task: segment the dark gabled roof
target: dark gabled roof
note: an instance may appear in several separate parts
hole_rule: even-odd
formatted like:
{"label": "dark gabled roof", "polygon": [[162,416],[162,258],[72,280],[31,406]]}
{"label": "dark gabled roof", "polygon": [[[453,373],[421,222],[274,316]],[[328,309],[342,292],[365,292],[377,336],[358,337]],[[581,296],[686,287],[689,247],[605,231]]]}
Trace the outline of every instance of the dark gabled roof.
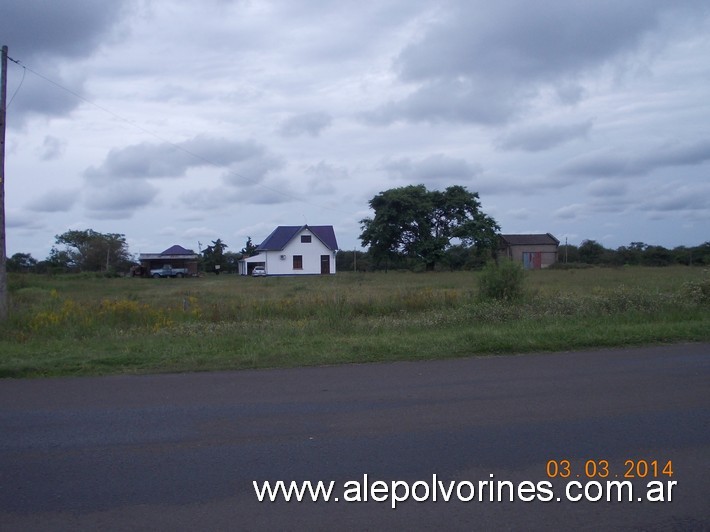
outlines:
{"label": "dark gabled roof", "polygon": [[544,234],[515,234],[501,235],[501,240],[508,245],[559,245],[559,240],[549,233]]}
{"label": "dark gabled roof", "polygon": [[171,256],[176,255],[195,255],[194,251],[186,249],[178,245],[174,245],[162,252],[160,255],[169,255]]}
{"label": "dark gabled roof", "polygon": [[280,250],[290,241],[301,228],[303,226],[279,226],[257,247],[257,251]]}
{"label": "dark gabled roof", "polygon": [[334,251],[338,249],[337,242],[334,231],[333,226],[314,226],[305,225],[301,226],[279,226],[258,246],[257,251],[272,251],[281,250],[298,234],[305,229],[310,230],[325,246]]}

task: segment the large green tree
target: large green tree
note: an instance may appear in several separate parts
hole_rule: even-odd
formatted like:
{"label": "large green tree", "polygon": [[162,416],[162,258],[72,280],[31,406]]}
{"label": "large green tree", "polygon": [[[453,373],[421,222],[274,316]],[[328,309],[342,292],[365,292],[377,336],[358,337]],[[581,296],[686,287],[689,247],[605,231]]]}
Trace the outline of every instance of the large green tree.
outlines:
{"label": "large green tree", "polygon": [[208,272],[213,271],[218,274],[225,265],[224,253],[226,248],[228,247],[219,237],[216,241],[212,241],[212,245],[208,246],[202,253],[203,257],[203,263],[205,271]]}
{"label": "large green tree", "polygon": [[395,257],[417,258],[426,264],[427,269],[433,269],[452,245],[461,244],[479,249],[492,248],[496,245],[499,227],[494,219],[482,212],[478,194],[468,191],[464,186],[451,186],[442,191],[428,191],[424,185],[412,185],[387,190],[376,195],[369,203],[374,212],[374,217],[360,220],[362,231],[360,238],[364,246],[369,246],[371,252],[377,260]]}
{"label": "large green tree", "polygon": [[85,230],[71,230],[55,237],[57,245],[65,245],[65,250],[52,249],[54,255],[68,257],[67,265],[82,271],[114,271],[128,269],[132,261],[125,238],[124,234],[109,233],[103,234],[90,229]]}

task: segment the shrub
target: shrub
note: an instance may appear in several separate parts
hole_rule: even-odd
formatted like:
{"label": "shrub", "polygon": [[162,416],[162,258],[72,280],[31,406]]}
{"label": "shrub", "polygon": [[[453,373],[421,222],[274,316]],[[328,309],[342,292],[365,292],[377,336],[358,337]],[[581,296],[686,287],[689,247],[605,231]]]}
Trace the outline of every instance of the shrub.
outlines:
{"label": "shrub", "polygon": [[489,299],[509,301],[518,300],[523,296],[524,290],[524,281],[525,273],[521,264],[510,260],[501,260],[497,263],[493,262],[489,262],[481,273],[479,280],[479,293],[482,298]]}
{"label": "shrub", "polygon": [[681,288],[681,296],[694,303],[701,304],[710,304],[710,279],[685,282]]}

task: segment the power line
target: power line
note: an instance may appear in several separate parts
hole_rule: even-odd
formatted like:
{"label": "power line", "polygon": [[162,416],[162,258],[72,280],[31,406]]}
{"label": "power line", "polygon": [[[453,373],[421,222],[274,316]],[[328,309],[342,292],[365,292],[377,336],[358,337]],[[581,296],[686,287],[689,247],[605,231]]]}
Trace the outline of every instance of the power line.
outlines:
{"label": "power line", "polygon": [[145,128],[139,124],[120,115],[115,112],[88,99],[76,92],[47,77],[25,65],[22,61],[11,58],[8,55],[8,59],[23,68],[23,76],[21,84],[16,90],[13,99],[24,81],[24,75],[27,70],[36,76],[73,96],[124,123],[167,144],[171,147],[184,153],[208,166],[220,169],[226,169],[227,173],[245,181],[252,183],[257,186],[291,200],[322,209],[349,215],[354,213],[347,213],[341,210],[311,202],[301,197],[293,195],[276,188],[265,185],[257,180],[239,173],[189,150],[183,146],[163,137],[156,133]]}
{"label": "power line", "polygon": [[10,107],[15,97],[18,93],[24,82],[26,75],[27,70],[24,65],[20,65],[20,62],[13,59],[8,56],[7,59],[17,64],[23,68],[22,78],[18,86],[13,93],[9,101],[6,106],[6,109]]}

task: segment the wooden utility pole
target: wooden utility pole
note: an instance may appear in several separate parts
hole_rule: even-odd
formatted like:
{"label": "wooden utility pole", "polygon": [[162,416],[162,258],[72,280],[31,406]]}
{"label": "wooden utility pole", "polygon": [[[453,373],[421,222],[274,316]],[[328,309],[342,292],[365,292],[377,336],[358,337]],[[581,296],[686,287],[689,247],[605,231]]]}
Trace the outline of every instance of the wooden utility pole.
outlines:
{"label": "wooden utility pole", "polygon": [[2,46],[2,57],[0,79],[0,321],[5,321],[8,317],[8,291],[6,261],[6,234],[5,211],[5,141],[6,119],[7,69],[8,51],[8,46]]}

